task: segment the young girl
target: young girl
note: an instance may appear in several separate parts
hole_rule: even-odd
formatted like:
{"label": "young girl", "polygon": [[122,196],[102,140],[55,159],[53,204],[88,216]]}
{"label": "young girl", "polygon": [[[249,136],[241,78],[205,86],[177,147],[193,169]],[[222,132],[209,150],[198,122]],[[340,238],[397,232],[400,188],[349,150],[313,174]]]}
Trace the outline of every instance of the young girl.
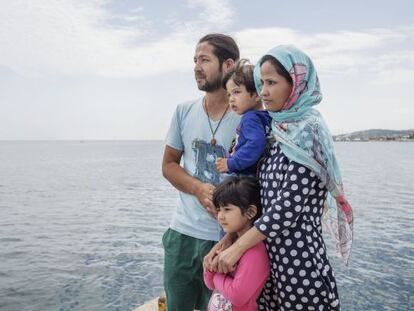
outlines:
{"label": "young girl", "polygon": [[[238,262],[237,266],[233,272],[229,274],[222,274],[209,271],[209,267],[204,266],[204,280],[206,285],[209,289],[214,290],[209,303],[208,311],[230,310],[237,311],[256,311],[258,307],[256,301],[261,292],[269,273],[270,267],[266,249],[263,243],[259,243],[245,252]],[[261,215],[260,190],[257,180],[252,177],[230,177],[217,187],[213,195],[213,202],[218,212],[218,221],[226,233],[235,234],[240,237],[252,227],[254,221]]]}
{"label": "young girl", "polygon": [[246,59],[242,59],[237,63],[235,67],[224,76],[222,83],[229,96],[229,104],[231,109],[237,114],[242,116],[240,123],[236,131],[236,142],[229,158],[218,158],[216,161],[217,170],[221,173],[231,173],[256,176],[256,164],[264,151],[266,143],[266,137],[270,131],[270,117],[266,111],[263,111],[263,107],[259,97],[256,92],[253,74],[254,66],[249,64]]}

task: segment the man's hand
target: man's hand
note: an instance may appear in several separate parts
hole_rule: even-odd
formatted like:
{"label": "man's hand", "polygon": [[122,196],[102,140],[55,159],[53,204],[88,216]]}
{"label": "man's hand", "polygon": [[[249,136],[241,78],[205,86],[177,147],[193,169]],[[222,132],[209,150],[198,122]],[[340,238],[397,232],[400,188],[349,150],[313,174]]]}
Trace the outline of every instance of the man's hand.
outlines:
{"label": "man's hand", "polygon": [[215,219],[217,214],[215,207],[212,205],[212,197],[215,187],[212,185],[207,183],[203,183],[189,174],[180,166],[180,162],[183,152],[167,146],[165,148],[162,166],[163,175],[175,188],[183,192],[191,194],[196,196],[198,200]]}
{"label": "man's hand", "polygon": [[226,158],[217,158],[216,163],[215,162],[217,170],[221,173],[225,173],[229,171],[227,163],[228,159]]}
{"label": "man's hand", "polygon": [[209,213],[215,218],[217,218],[217,212],[212,202],[212,198],[215,187],[214,185],[200,182],[197,186],[197,188],[195,192],[195,196],[196,196],[198,200]]}

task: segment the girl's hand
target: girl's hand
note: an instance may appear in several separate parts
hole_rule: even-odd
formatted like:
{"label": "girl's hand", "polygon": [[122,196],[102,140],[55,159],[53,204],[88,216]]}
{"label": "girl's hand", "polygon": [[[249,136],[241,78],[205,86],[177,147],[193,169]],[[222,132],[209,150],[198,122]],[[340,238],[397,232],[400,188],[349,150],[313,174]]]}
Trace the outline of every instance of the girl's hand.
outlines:
{"label": "girl's hand", "polygon": [[237,262],[239,261],[243,254],[242,250],[238,248],[237,244],[233,244],[233,245],[228,248],[229,249],[224,250],[217,255],[218,259],[218,267],[217,272],[226,274],[227,273],[232,272],[235,270]]}
{"label": "girl's hand", "polygon": [[217,158],[216,162],[216,166],[217,170],[221,173],[225,173],[229,171],[227,163],[227,158]]}
{"label": "girl's hand", "polygon": [[215,261],[213,260],[217,258],[218,246],[218,244],[217,243],[203,259],[203,269],[206,270],[213,272],[217,272],[215,271],[213,263]]}

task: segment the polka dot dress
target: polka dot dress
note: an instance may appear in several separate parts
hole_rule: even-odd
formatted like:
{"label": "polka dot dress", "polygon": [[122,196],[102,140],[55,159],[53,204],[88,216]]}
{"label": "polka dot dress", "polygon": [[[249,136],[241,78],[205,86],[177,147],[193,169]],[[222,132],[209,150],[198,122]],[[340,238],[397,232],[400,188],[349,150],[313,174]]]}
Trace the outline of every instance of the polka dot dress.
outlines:
{"label": "polka dot dress", "polygon": [[339,300],[334,275],[326,254],[326,248],[322,236],[322,226],[321,221],[323,206],[327,193],[325,186],[313,172],[298,163],[291,161],[285,156],[276,141],[265,156],[260,167],[259,178],[261,189],[263,212],[262,217],[256,221],[255,225],[263,234],[267,236],[266,243],[271,264],[271,274],[258,301],[260,310],[310,310],[340,310]]}

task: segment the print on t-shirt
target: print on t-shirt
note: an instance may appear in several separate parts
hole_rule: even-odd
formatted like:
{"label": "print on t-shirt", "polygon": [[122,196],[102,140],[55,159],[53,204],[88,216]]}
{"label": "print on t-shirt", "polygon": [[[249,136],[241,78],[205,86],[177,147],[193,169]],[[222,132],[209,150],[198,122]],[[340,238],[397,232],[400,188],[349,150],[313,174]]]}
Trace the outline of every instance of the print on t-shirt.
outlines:
{"label": "print on t-shirt", "polygon": [[215,185],[220,182],[220,174],[216,168],[215,162],[218,157],[226,157],[226,153],[224,147],[220,145],[213,145],[203,140],[195,139],[192,144],[192,148],[194,152],[196,168],[195,170],[194,177],[205,183],[209,183]]}

